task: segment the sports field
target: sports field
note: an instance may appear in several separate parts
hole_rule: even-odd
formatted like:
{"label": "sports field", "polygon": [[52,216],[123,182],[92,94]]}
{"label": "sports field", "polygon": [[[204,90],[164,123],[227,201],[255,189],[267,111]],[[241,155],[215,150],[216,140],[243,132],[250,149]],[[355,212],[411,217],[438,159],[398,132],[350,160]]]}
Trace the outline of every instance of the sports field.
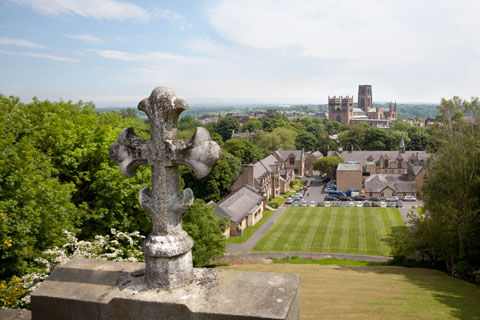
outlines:
{"label": "sports field", "polygon": [[252,264],[250,265],[239,265],[228,267],[237,270],[278,273],[288,273],[300,275],[300,319],[306,319],[446,319],[480,319],[480,287],[455,278],[436,270],[387,266],[361,267],[330,265]]}
{"label": "sports field", "polygon": [[351,208],[333,207],[329,208],[311,207],[289,207],[269,231],[254,247],[252,251],[277,251],[300,252],[343,253],[369,255],[390,256],[390,247],[388,243],[388,238],[392,227],[400,227],[405,225],[397,209],[393,208]]}

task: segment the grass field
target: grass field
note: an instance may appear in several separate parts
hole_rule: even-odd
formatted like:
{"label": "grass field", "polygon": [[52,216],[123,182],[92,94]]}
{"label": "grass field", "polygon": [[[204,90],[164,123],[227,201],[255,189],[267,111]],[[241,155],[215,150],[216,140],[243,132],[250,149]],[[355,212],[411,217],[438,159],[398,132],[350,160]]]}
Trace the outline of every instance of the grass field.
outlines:
{"label": "grass field", "polygon": [[301,275],[300,300],[300,309],[301,319],[455,319],[480,319],[480,288],[472,284],[456,279],[436,270],[387,266],[376,266],[362,267],[325,265],[265,264],[241,265],[227,267],[236,270],[297,274]]}
{"label": "grass field", "polygon": [[329,208],[291,207],[284,212],[282,216],[269,231],[254,247],[252,251],[278,251],[301,252],[344,253],[369,255],[390,256],[390,248],[388,240],[392,227],[401,227],[405,225],[397,209],[393,208],[347,208],[333,207]]}

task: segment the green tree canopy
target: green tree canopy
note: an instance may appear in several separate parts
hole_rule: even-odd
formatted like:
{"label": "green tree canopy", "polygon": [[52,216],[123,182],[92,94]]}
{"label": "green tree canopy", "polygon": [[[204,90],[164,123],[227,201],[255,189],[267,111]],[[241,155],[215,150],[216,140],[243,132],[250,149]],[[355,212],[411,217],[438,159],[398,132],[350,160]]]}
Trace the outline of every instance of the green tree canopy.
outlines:
{"label": "green tree canopy", "polygon": [[254,158],[259,158],[260,156],[259,152],[256,146],[250,139],[237,138],[233,138],[226,141],[223,146],[223,150],[224,150],[235,156],[241,160],[243,164],[251,163]]}
{"label": "green tree canopy", "polygon": [[295,140],[295,147],[298,149],[303,149],[306,151],[314,151],[316,147],[316,138],[312,133],[308,132],[303,132],[299,134],[298,134]]}
{"label": "green tree canopy", "polygon": [[263,125],[261,121],[255,118],[249,120],[241,127],[242,131],[247,131],[252,132],[259,131],[263,129]]}
{"label": "green tree canopy", "polygon": [[218,134],[222,137],[223,141],[226,141],[231,138],[232,133],[233,131],[237,132],[240,130],[240,126],[239,122],[235,119],[233,118],[225,117],[223,118],[222,118],[218,121],[215,129]]}
{"label": "green tree canopy", "polygon": [[334,174],[335,171],[338,165],[339,164],[343,162],[343,159],[339,157],[326,156],[316,160],[313,163],[313,168],[314,170],[318,170],[324,173],[330,174],[330,175]]}
{"label": "green tree canopy", "polygon": [[223,233],[229,225],[228,218],[224,217],[220,219],[216,217],[214,206],[207,205],[204,201],[197,199],[196,198],[193,204],[182,217],[182,227],[195,241],[192,250],[193,262],[195,267],[202,267],[215,259],[215,258],[223,256],[226,245],[226,239]]}

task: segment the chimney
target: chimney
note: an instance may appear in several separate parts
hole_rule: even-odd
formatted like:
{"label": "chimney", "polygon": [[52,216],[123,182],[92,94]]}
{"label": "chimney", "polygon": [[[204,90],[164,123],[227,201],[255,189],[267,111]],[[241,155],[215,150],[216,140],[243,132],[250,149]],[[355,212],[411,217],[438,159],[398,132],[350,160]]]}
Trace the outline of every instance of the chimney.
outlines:
{"label": "chimney", "polygon": [[257,158],[253,158],[253,161],[252,161],[254,165],[258,160]]}

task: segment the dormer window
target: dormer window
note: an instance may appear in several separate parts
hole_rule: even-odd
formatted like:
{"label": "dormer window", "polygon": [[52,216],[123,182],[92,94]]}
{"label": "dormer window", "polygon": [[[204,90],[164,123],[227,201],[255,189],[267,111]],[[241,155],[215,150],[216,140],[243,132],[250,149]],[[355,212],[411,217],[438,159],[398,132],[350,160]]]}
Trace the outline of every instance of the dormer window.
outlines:
{"label": "dormer window", "polygon": [[295,158],[294,157],[290,157],[289,159],[290,165],[294,165],[295,161]]}

